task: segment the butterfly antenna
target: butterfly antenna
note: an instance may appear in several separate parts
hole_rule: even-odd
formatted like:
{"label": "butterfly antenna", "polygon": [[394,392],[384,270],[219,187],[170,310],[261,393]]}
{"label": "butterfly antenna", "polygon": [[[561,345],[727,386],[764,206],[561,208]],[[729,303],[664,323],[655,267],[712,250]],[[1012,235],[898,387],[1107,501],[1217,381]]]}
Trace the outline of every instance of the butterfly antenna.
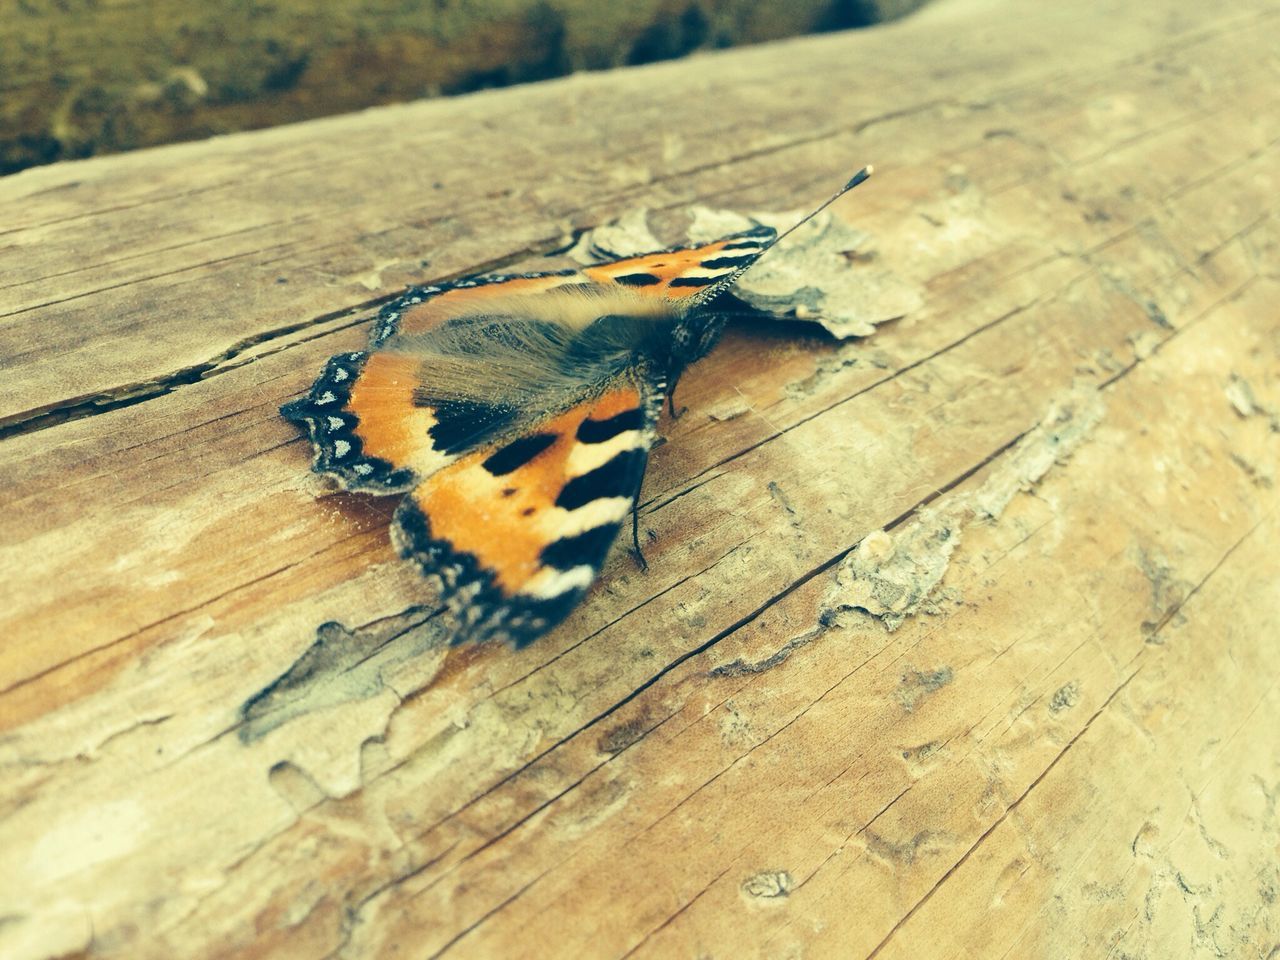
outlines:
{"label": "butterfly antenna", "polygon": [[765,246],[761,254],[803,225],[808,222],[849,191],[864,182],[870,177],[875,169],[869,165],[859,171],[843,186],[824,202],[785,231],[778,235]]}
{"label": "butterfly antenna", "polygon": [[798,228],[811,220],[850,190],[867,180],[873,172],[873,167],[869,165],[860,170],[829,198],[782,233],[775,236],[764,245],[751,261],[718,281],[712,286],[706,288],[692,300],[695,307],[712,299],[732,286],[742,274],[754,267],[769,249]]}

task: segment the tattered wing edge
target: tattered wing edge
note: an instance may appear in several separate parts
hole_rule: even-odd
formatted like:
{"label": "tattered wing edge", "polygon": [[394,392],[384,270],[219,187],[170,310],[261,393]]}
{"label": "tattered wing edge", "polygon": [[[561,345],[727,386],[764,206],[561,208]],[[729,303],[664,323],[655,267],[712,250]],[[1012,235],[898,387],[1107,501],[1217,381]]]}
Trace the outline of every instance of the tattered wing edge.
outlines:
{"label": "tattered wing edge", "polygon": [[367,352],[350,352],[332,356],[306,395],[280,406],[280,414],[305,428],[314,450],[312,472],[334,477],[345,490],[381,494],[401,493],[410,490],[417,481],[416,475],[408,468],[398,468],[386,460],[364,454],[362,441],[355,431],[359,418],[346,408],[351,386],[358,378],[368,357]]}
{"label": "tattered wing edge", "polygon": [[[608,548],[590,583],[570,590],[549,600],[509,594],[496,585],[493,573],[481,566],[473,554],[456,550],[451,543],[432,537],[429,520],[410,496],[405,496],[395,512],[390,535],[401,557],[414,561],[424,576],[436,584],[442,600],[460,622],[452,643],[456,645],[468,641],[504,640],[519,650],[562,623],[595,583],[623,525],[612,533]],[[647,382],[641,370],[626,372],[638,388],[645,413],[645,432],[654,438],[665,395],[665,384]],[[653,439],[634,467],[634,499],[639,498]]]}

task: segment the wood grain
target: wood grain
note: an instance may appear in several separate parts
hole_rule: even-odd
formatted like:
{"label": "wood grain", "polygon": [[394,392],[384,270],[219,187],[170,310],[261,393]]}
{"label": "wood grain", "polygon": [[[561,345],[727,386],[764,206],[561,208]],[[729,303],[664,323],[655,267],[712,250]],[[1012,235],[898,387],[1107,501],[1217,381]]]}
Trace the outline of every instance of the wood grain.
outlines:
{"label": "wood grain", "polygon": [[[1276,475],[1280,460],[1280,319],[1276,315],[1280,118],[1273,109],[1280,17],[1270,4],[1022,3],[1017,18],[983,0],[942,0],[914,18],[877,28],[30,171],[0,182],[0,301],[3,632],[0,667],[0,953],[6,956],[1166,957],[1271,956],[1278,947],[1280,728]],[[870,238],[848,267],[918,291],[924,306],[854,342],[769,323],[744,324],[681,382],[687,416],[665,426],[643,492],[648,574],[618,550],[584,607],[528,650],[445,648],[448,628],[421,579],[395,557],[386,533],[393,501],[330,493],[307,473],[307,446],[277,413],[332,353],[362,344],[372,307],[412,282],[533,260],[562,247],[573,233],[644,205],[675,224],[689,203],[772,211],[807,205],[864,161],[879,172],[837,209]]]}
{"label": "wood grain", "polygon": [[575,72],[673,59],[700,48],[715,49],[873,23],[906,15],[920,0],[793,0],[783,5],[743,0],[635,0],[625,5],[604,5],[585,0],[501,0],[392,4],[377,0],[347,0],[340,4],[279,0],[247,10],[235,0],[197,4],[176,0],[69,4],[60,0],[25,0],[7,5],[0,54],[0,174],[42,164],[275,125],[424,97],[508,85]]}

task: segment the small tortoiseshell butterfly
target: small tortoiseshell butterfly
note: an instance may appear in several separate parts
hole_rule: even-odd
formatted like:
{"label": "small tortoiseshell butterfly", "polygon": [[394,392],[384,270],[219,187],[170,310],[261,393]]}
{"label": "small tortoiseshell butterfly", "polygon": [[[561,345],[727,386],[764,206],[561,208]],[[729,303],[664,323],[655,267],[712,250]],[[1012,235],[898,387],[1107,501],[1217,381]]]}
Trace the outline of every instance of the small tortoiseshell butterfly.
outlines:
{"label": "small tortoiseshell butterfly", "polygon": [[[381,310],[372,330],[369,350],[333,356],[307,395],[280,408],[284,416],[306,426],[316,451],[313,468],[352,492],[405,493],[391,531],[400,553],[440,580],[443,597],[462,623],[454,641],[500,637],[522,647],[561,622],[593,583],[622,524],[634,510],[661,409],[684,368],[709,352],[727,322],[716,301],[780,237],[772,227],[758,226],[702,246],[672,249],[554,273],[477,277],[413,289]],[[799,223],[804,223],[871,174],[869,166]]]}

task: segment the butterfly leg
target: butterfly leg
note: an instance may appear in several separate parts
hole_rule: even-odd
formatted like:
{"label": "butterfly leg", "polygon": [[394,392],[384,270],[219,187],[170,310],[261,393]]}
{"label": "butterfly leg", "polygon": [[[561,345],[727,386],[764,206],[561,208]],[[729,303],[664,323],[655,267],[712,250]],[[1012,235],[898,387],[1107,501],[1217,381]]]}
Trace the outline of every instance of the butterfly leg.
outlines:
{"label": "butterfly leg", "polygon": [[648,571],[648,564],[643,554],[639,539],[638,528],[638,498],[632,502],[633,554],[637,564],[643,573]]}
{"label": "butterfly leg", "polygon": [[678,376],[673,378],[667,391],[667,398],[668,410],[672,420],[677,420],[687,411],[687,407],[683,407],[677,410],[674,404],[674,395],[678,380]]}

